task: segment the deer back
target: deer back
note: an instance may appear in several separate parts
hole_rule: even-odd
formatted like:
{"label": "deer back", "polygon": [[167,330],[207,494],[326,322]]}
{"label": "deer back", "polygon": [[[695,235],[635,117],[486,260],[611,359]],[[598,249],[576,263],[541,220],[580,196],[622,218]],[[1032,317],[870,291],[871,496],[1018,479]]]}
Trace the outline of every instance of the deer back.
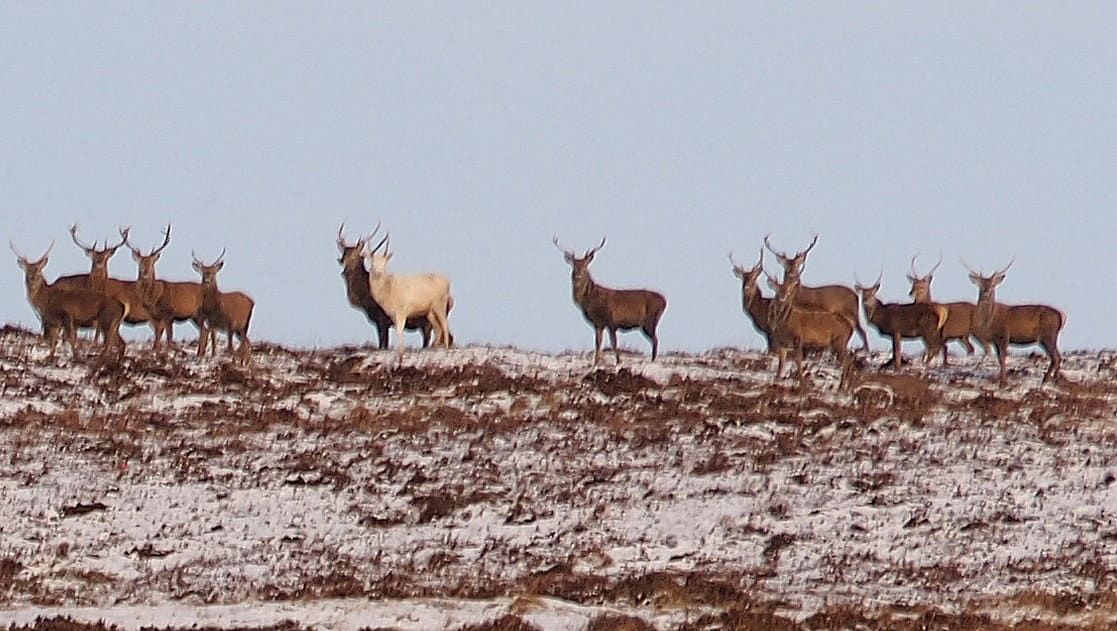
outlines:
{"label": "deer back", "polygon": [[1065,324],[1065,315],[1059,310],[1049,306],[1036,304],[1009,305],[997,304],[994,312],[991,328],[994,337],[1004,336],[1009,342],[1022,344],[1038,342],[1056,337]]}
{"label": "deer back", "polygon": [[799,286],[795,296],[795,304],[801,308],[828,311],[842,314],[856,319],[859,308],[858,296],[854,290],[842,285],[826,285],[817,287]]}
{"label": "deer back", "polygon": [[613,289],[594,285],[591,290],[583,293],[577,301],[586,319],[594,325],[609,328],[634,328],[641,327],[650,319],[658,319],[666,307],[666,299],[657,292],[641,289]]}
{"label": "deer back", "polygon": [[822,349],[832,347],[836,339],[847,345],[853,333],[854,324],[848,317],[834,312],[812,309],[803,309],[795,305],[786,311],[773,322],[773,335],[780,345],[799,347],[806,349]]}

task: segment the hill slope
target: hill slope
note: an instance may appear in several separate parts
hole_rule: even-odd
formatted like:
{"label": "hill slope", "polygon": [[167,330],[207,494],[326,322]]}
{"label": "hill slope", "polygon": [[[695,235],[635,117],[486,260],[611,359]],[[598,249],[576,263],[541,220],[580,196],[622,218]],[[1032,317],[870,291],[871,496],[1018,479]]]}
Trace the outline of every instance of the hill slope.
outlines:
{"label": "hill slope", "polygon": [[547,629],[582,629],[595,620],[639,619],[663,628],[754,628],[782,624],[831,629],[856,622],[888,628],[933,618],[944,628],[979,628],[1025,620],[1099,630],[1117,622],[1117,362],[1112,353],[1071,353],[1063,366],[1069,383],[1041,387],[1042,357],[1013,356],[1010,389],[993,386],[994,363],[960,358],[958,367],[911,372],[914,382],[865,384],[852,393],[837,390],[837,373],[825,363],[812,369],[808,383],[773,382],[769,359],[757,353],[723,350],[656,361],[628,356],[625,367],[593,370],[585,357],[480,347],[415,353],[393,370],[394,354],[359,348],[294,351],[263,344],[250,371],[183,353],[160,359],[132,346],[123,368],[95,374],[63,352],[57,366],[46,362],[43,346],[27,332],[7,329],[0,335],[0,583],[7,622],[61,613],[123,624],[271,624],[287,618],[337,628],[443,628],[480,624],[506,616]]}

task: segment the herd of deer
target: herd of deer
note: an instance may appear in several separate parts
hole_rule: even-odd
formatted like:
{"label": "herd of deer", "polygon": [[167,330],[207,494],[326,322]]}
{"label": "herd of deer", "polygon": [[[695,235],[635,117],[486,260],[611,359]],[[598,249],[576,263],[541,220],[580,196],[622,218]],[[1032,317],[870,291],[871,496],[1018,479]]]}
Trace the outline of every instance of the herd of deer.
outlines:
{"label": "herd of deer", "polygon": [[[24,273],[28,301],[38,315],[53,359],[60,333],[74,347],[77,328],[92,328],[103,341],[100,359],[113,358],[118,361],[124,355],[125,345],[119,331],[121,324],[150,324],[154,332],[153,349],[158,350],[164,334],[168,346],[173,346],[173,324],[191,320],[199,329],[198,356],[204,356],[208,346],[216,353],[216,330],[227,332],[229,352],[233,352],[233,336],[238,337],[240,342],[235,354],[240,362],[247,363],[251,346],[247,334],[255,302],[243,292],[223,292],[217,288],[216,275],[223,267],[224,252],[210,265],[193,256],[193,267],[201,276],[200,282],[179,282],[156,279],[155,264],[170,241],[171,229],[167,226],[162,244],[145,254],[129,242],[129,229],[120,229],[120,243],[101,246],[82,243],[77,236],[77,225],[70,227],[71,238],[91,261],[90,273],[59,277],[52,284],[46,281],[43,274],[53,243],[41,257],[32,261],[9,243]],[[127,244],[138,267],[137,280],[122,280],[108,277],[108,263],[118,250]]]}
{"label": "herd of deer", "polygon": [[[919,276],[912,258],[910,303],[882,303],[877,296],[881,279],[870,285],[808,287],[800,281],[807,257],[818,241],[817,235],[805,249],[790,256],[773,248],[765,236],[758,263],[747,269],[729,256],[735,275],[742,280],[742,308],[767,342],[768,351],[778,356],[776,375],[779,379],[790,357],[801,377],[807,352],[833,351],[846,376],[852,365],[848,344],[856,331],[866,352],[869,338],[859,322],[862,307],[868,322],[892,341],[891,365],[898,368],[902,365],[901,341],[920,338],[925,345],[924,363],[941,354],[947,365],[946,342],[959,341],[971,355],[976,341],[986,353],[991,344],[999,357],[999,381],[1004,383],[1009,344],[1039,344],[1051,359],[1043,381],[1058,379],[1061,360],[1056,341],[1066,319],[1061,311],[1045,305],[1004,305],[996,302],[995,292],[1012,263],[988,276],[969,268],[971,281],[978,287],[977,303],[932,301],[930,286],[939,262],[925,275]],[[202,277],[196,282],[160,280],[155,275],[155,264],[170,241],[171,229],[168,224],[162,244],[146,253],[130,244],[128,229],[120,229],[120,243],[99,247],[81,242],[75,225],[70,228],[71,238],[91,261],[90,273],[64,276],[48,284],[43,275],[53,243],[41,257],[32,261],[10,244],[24,273],[28,300],[39,317],[53,358],[60,334],[74,346],[77,328],[92,328],[104,341],[99,361],[122,358],[125,347],[119,325],[148,323],[154,331],[153,350],[159,350],[162,338],[173,347],[173,324],[190,320],[199,330],[198,355],[216,351],[216,330],[226,331],[229,353],[234,353],[233,336],[241,341],[234,354],[244,364],[250,357],[248,330],[255,302],[243,292],[223,292],[217,288],[216,275],[223,267],[224,252],[210,265],[193,256],[193,267]],[[392,256],[387,233],[373,248],[367,247],[381,227],[378,223],[372,233],[350,244],[344,236],[344,225],[338,228],[337,247],[350,305],[362,311],[377,330],[380,349],[388,348],[389,329],[396,328],[399,358],[404,354],[404,330],[419,331],[424,349],[433,341],[447,348],[454,343],[447,317],[454,304],[447,277],[437,274],[396,275],[385,269]],[[596,284],[588,269],[606,239],[580,256],[560,245],[556,236],[553,241],[571,267],[573,299],[595,332],[594,364],[600,363],[604,331],[608,331],[615,359],[620,362],[616,333],[639,328],[650,341],[653,361],[658,355],[657,327],[668,303],[661,293],[639,289],[615,290]],[[136,281],[108,277],[108,262],[121,246],[128,246],[137,265]],[[764,247],[774,254],[783,269],[782,281],[767,274],[763,266]],[[760,276],[764,275],[775,296],[762,296]]]}
{"label": "herd of deer", "polygon": [[[866,352],[869,338],[859,322],[862,307],[868,322],[892,342],[892,356],[888,363],[897,369],[902,365],[901,342],[906,339],[922,339],[926,347],[925,364],[941,353],[944,365],[948,363],[947,341],[959,341],[970,355],[975,350],[970,340],[977,341],[985,352],[992,344],[999,358],[999,381],[1004,384],[1009,344],[1039,344],[1051,359],[1043,381],[1058,379],[1061,360],[1056,341],[1066,319],[1061,311],[1045,305],[1004,305],[996,302],[995,292],[1012,263],[988,276],[969,268],[971,281],[978,287],[977,304],[962,302],[938,303],[932,300],[930,286],[941,259],[925,276],[916,273],[914,256],[910,275],[912,303],[882,303],[878,297],[880,278],[869,287],[856,283],[853,288],[840,285],[813,287],[802,284],[801,279],[807,256],[817,243],[817,235],[805,249],[790,256],[773,248],[765,236],[763,246],[775,255],[784,271],[782,281],[767,274],[763,267],[764,248],[756,264],[747,269],[729,256],[735,275],[742,280],[742,308],[765,339],[769,352],[777,355],[776,377],[782,377],[784,366],[790,356],[797,365],[797,373],[802,377],[806,352],[831,351],[838,357],[844,381],[854,368],[847,345],[856,330]],[[553,241],[572,268],[573,299],[595,331],[594,363],[599,363],[603,331],[608,330],[617,362],[621,361],[616,342],[617,330],[641,329],[652,345],[653,360],[659,348],[656,327],[667,305],[663,295],[649,290],[614,290],[595,284],[587,268],[606,240],[579,257],[572,251],[561,248],[556,237]],[[761,295],[760,276],[764,275],[775,296]]]}

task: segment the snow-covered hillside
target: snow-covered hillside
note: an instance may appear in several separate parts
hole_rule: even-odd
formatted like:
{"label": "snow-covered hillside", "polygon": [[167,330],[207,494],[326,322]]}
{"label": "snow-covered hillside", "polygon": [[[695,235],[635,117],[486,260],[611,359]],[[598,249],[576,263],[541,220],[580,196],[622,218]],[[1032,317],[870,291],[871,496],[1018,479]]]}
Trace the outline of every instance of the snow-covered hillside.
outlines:
{"label": "snow-covered hillside", "polygon": [[549,355],[486,347],[414,352],[396,369],[393,354],[358,347],[295,351],[261,344],[248,370],[183,352],[157,358],[133,343],[123,367],[94,373],[65,349],[53,365],[33,335],[10,328],[0,334],[0,578],[3,623],[61,614],[122,624],[253,626],[289,619],[324,628],[431,629],[479,625],[506,617],[544,629],[607,628],[601,620],[641,620],[658,628],[744,628],[745,612],[782,623],[863,624],[888,628],[934,615],[948,629],[1030,620],[1101,629],[1117,622],[1117,357],[1108,352],[1068,353],[1062,385],[1040,385],[1045,359],[1029,353],[1012,357],[1009,388],[996,388],[994,362],[955,357],[956,368],[906,368],[908,379],[866,383],[845,392],[829,362],[813,366],[807,383],[772,379],[774,361],[754,352],[719,350],[699,355],[628,356],[623,367],[594,370],[584,355]]}

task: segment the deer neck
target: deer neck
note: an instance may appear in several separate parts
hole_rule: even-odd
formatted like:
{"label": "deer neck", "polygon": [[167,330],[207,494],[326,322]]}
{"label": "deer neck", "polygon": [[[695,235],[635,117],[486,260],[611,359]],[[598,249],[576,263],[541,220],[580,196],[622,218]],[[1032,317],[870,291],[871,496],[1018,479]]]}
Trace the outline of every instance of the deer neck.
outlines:
{"label": "deer neck", "polygon": [[368,278],[368,286],[370,293],[377,302],[381,302],[383,298],[391,292],[393,284],[393,276],[385,272],[370,272]]}
{"label": "deer neck", "polygon": [[593,280],[588,272],[581,276],[572,277],[572,289],[574,301],[579,304],[583,304],[596,293],[598,286]]}
{"label": "deer neck", "polygon": [[108,279],[107,267],[93,267],[90,272],[89,277],[92,286],[99,289],[104,287]]}
{"label": "deer neck", "polygon": [[38,311],[45,297],[47,286],[45,280],[40,276],[37,278],[33,277],[29,277],[25,279],[26,294],[29,301]]}
{"label": "deer neck", "polygon": [[219,300],[220,292],[215,280],[204,282],[201,285],[203,304],[204,308],[208,309],[212,309],[216,307]]}
{"label": "deer neck", "polygon": [[747,312],[755,319],[767,320],[769,316],[769,303],[766,303],[760,292],[759,288],[754,284],[746,285],[743,291],[743,304]]}
{"label": "deer neck", "polygon": [[875,322],[881,311],[881,304],[878,298],[874,296],[867,298],[863,298],[862,300],[864,307],[865,313],[869,321]]}
{"label": "deer neck", "polygon": [[362,289],[368,289],[369,285],[369,273],[359,261],[357,264],[346,264],[342,271],[342,275],[345,280],[348,294],[351,302],[353,302],[361,296]]}
{"label": "deer neck", "polygon": [[991,325],[995,317],[997,308],[995,297],[995,291],[991,291],[979,296],[974,313],[974,317],[975,325],[981,328],[986,328]]}
{"label": "deer neck", "polygon": [[933,301],[930,291],[921,291],[916,293],[913,297],[913,303],[932,303]]}

